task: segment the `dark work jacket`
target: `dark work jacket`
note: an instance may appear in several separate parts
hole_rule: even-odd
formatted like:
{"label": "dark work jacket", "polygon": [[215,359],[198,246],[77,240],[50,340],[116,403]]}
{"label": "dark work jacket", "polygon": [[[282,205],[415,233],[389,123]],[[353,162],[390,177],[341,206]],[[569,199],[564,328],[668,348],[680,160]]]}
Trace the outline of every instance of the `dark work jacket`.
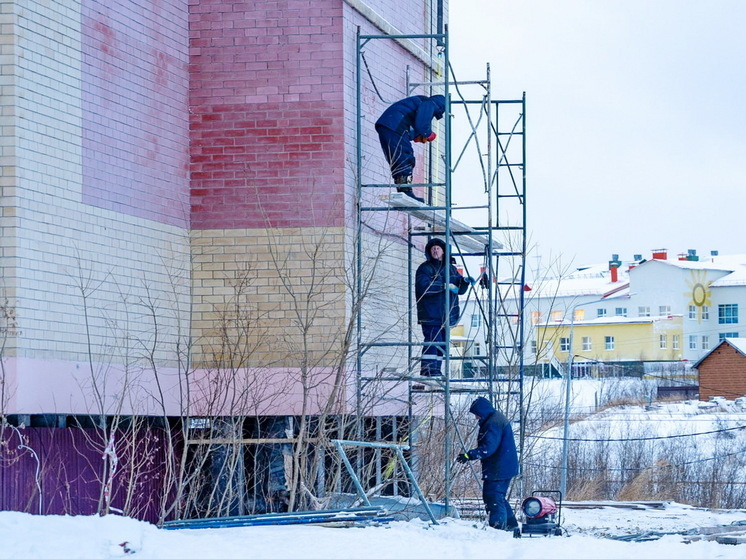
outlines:
{"label": "dark work jacket", "polygon": [[518,474],[518,459],[513,431],[510,423],[503,413],[497,411],[485,397],[479,397],[471,405],[470,412],[475,414],[479,420],[479,429],[476,448],[468,451],[469,458],[473,460],[477,459],[481,460],[483,480],[497,480],[510,479]]}
{"label": "dark work jacket", "polygon": [[[425,247],[426,261],[419,266],[415,275],[415,291],[417,306],[418,323],[433,326],[443,326],[446,322],[446,287],[445,268],[442,261],[434,260],[430,254],[430,250],[433,245],[440,245],[445,253],[445,243],[440,239],[436,238],[430,240]],[[451,264],[449,282],[458,287],[458,294],[450,292],[450,301],[449,326],[456,326],[460,317],[460,311],[458,297],[467,291],[469,283],[457,270],[455,266]]]}
{"label": "dark work jacket", "polygon": [[390,105],[376,122],[376,127],[382,126],[402,135],[409,134],[411,139],[421,136],[429,137],[432,132],[432,118],[442,119],[445,109],[445,98],[442,94],[430,97],[418,95],[400,100]]}

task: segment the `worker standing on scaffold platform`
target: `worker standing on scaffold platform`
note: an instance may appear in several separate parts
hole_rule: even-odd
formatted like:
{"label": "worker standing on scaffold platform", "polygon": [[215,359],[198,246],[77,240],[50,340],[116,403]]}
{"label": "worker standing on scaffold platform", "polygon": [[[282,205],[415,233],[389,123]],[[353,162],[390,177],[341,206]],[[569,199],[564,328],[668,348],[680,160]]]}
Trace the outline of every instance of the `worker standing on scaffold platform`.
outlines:
{"label": "worker standing on scaffold platform", "polygon": [[[432,141],[437,137],[432,128],[432,118],[441,119],[445,111],[445,98],[442,94],[429,97],[422,95],[417,95],[403,99],[394,103],[387,108],[375,124],[383,151],[391,170],[392,177],[396,185],[407,185],[412,183],[412,176],[416,161],[412,145],[412,141],[419,143],[427,143]],[[411,186],[398,186],[397,191],[423,203],[423,198],[415,196]]]}
{"label": "worker standing on scaffold platform", "polygon": [[457,455],[456,462],[463,464],[472,460],[481,459],[483,487],[483,500],[488,516],[489,525],[493,528],[512,531],[519,526],[507,498],[507,494],[511,479],[519,473],[519,464],[514,435],[511,424],[504,414],[498,410],[485,397],[478,397],[472,404],[469,411],[476,416],[479,424],[477,447]]}
{"label": "worker standing on scaffold platform", "polygon": [[[458,296],[466,293],[470,284],[475,283],[471,277],[464,278],[451,263],[449,274],[449,284],[445,283],[445,258],[446,246],[444,241],[438,238],[432,238],[425,247],[426,260],[418,268],[415,275],[415,291],[417,307],[417,317],[422,329],[424,341],[420,375],[431,377],[442,375],[441,369],[445,354],[446,329],[456,325],[460,317]],[[446,311],[446,289],[450,290],[450,311]]]}

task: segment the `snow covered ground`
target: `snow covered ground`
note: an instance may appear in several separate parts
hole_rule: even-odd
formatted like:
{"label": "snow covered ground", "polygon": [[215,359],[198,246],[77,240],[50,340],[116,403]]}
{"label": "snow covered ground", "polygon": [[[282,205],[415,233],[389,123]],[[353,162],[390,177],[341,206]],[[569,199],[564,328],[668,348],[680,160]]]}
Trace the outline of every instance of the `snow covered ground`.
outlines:
{"label": "snow covered ground", "polygon": [[[317,558],[394,559],[485,559],[493,556],[502,559],[532,559],[537,556],[558,559],[602,558],[607,559],[654,559],[680,557],[688,559],[746,559],[746,544],[726,545],[711,541],[688,542],[683,532],[694,529],[730,525],[735,522],[746,522],[746,510],[712,511],[668,502],[665,507],[640,510],[610,506],[595,508],[576,508],[568,505],[562,508],[562,525],[565,535],[514,539],[510,533],[493,530],[476,521],[447,519],[436,526],[424,521],[394,522],[377,526],[338,528],[315,526],[273,526],[188,530],[162,530],[151,524],[117,516],[100,517],[38,516],[15,512],[0,512],[0,559],[105,559],[131,556],[144,559],[313,559]],[[572,436],[597,436],[600,430],[605,438],[628,434],[631,428],[648,436],[699,433],[714,431],[729,434],[725,442],[743,445],[746,411],[733,403],[705,404],[690,402],[649,406],[624,406],[601,411],[573,424]],[[718,450],[708,438],[701,443],[686,445],[697,456],[712,459]],[[653,532],[658,533],[653,541],[622,541],[612,538]],[[547,437],[546,443],[557,441]]]}
{"label": "snow covered ground", "polygon": [[702,541],[685,544],[681,535],[666,535],[654,541],[632,543],[612,540],[605,536],[650,531],[679,532],[690,528],[730,524],[735,521],[746,520],[746,511],[707,511],[670,503],[664,510],[635,510],[612,508],[582,509],[564,508],[564,523],[568,535],[514,539],[509,533],[486,528],[482,524],[460,520],[448,520],[437,526],[418,520],[365,527],[337,528],[306,526],[251,527],[193,530],[161,530],[150,524],[116,516],[100,517],[38,516],[14,512],[0,512],[0,559],[103,559],[132,556],[143,559],[222,559],[335,558],[380,559],[385,556],[400,559],[481,559],[492,557],[515,559],[542,557],[557,559],[601,558],[606,559],[657,559],[669,557],[685,557],[689,559],[743,559],[746,555],[746,545],[727,545]]}

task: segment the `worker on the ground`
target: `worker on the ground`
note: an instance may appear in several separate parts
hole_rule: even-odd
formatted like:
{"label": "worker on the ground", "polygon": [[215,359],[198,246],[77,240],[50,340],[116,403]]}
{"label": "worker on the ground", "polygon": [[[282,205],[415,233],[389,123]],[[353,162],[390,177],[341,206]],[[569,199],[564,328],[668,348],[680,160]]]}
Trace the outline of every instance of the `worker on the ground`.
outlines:
{"label": "worker on the ground", "polygon": [[[415,290],[418,321],[421,325],[424,341],[420,375],[425,376],[441,376],[441,368],[445,355],[446,328],[457,325],[460,315],[458,296],[466,292],[470,284],[474,283],[473,278],[464,278],[452,263],[449,272],[449,283],[446,285],[446,268],[444,263],[446,248],[444,241],[438,238],[432,238],[425,247],[426,260],[418,268],[415,275]],[[450,289],[450,312],[446,311],[446,289]]]}
{"label": "worker on the ground", "polygon": [[[432,118],[441,119],[445,111],[445,98],[442,94],[429,97],[422,95],[416,95],[396,102],[387,108],[375,124],[383,151],[391,170],[392,177],[396,185],[407,185],[412,183],[412,175],[416,162],[412,142],[425,143],[433,141],[437,136],[432,129]],[[398,186],[396,190],[421,202],[424,200],[415,196],[411,186]]]}
{"label": "worker on the ground", "polygon": [[462,464],[472,460],[481,460],[483,487],[483,499],[488,516],[489,525],[494,528],[512,531],[519,526],[507,498],[507,494],[512,478],[519,473],[518,458],[513,431],[510,423],[504,414],[494,408],[490,401],[483,397],[479,397],[472,404],[469,411],[475,415],[479,423],[477,447],[458,455],[457,462]]}

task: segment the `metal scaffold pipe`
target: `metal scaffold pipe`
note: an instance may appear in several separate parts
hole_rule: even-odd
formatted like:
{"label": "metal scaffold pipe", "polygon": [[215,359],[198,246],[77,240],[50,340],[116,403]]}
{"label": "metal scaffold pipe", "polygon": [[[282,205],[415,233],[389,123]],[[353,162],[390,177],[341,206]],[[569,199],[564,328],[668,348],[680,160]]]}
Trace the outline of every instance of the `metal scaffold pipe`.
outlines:
{"label": "metal scaffold pipe", "polygon": [[[375,324],[363,322],[363,311],[356,317],[356,393],[357,437],[363,441],[364,390],[376,384],[399,383],[407,386],[406,413],[410,441],[419,441],[411,447],[413,476],[418,472],[418,453],[423,447],[422,435],[414,430],[424,424],[419,402],[426,398],[443,406],[443,499],[447,511],[452,504],[454,440],[462,447],[469,443],[459,430],[457,409],[464,401],[460,394],[487,394],[492,401],[505,397],[504,406],[512,408],[517,393],[516,416],[520,426],[520,449],[524,439],[523,380],[524,299],[526,239],[525,93],[521,100],[495,100],[492,96],[490,65],[483,80],[457,81],[451,65],[448,26],[442,23],[442,1],[438,1],[438,33],[362,35],[358,29],[356,81],[356,200],[355,301],[363,308],[366,303],[362,288],[364,235],[383,238],[390,231],[364,225],[363,215],[371,216],[371,223],[389,223],[388,215],[406,215],[398,222],[406,225],[406,278],[409,283],[402,323],[406,322],[406,334],[395,340],[386,339],[385,331],[376,335]],[[369,85],[381,101],[397,96],[394,85],[374,82],[375,65],[361,55],[363,47],[370,56],[376,44],[388,41],[410,41],[427,55],[414,57],[425,65],[416,71],[404,66],[407,95],[443,95],[445,99],[445,118],[437,144],[431,142],[424,151],[424,183],[407,184],[425,191],[430,203],[399,203],[394,195],[385,196],[387,185],[378,174],[367,181],[363,164],[364,120],[368,115],[363,104],[363,64],[371,81]],[[454,337],[450,327],[445,328],[445,342],[441,342],[444,371],[440,379],[418,381],[415,371],[418,359],[413,349],[418,346],[414,313],[418,303],[412,295],[414,260],[424,242],[420,237],[444,239],[444,262],[459,257],[468,276],[469,258],[484,258],[482,294],[473,286],[475,301],[485,316],[484,343],[486,355],[451,354]],[[459,204],[453,194],[467,149],[475,151],[484,182],[483,203],[460,203],[469,183],[458,184]],[[406,372],[398,382],[395,375],[382,376],[376,368],[374,355],[387,348],[389,358],[400,354],[406,362]],[[501,332],[514,326],[512,346],[501,342]],[[446,289],[443,296],[446,312],[457,296]],[[467,138],[461,151],[453,151],[454,143],[465,131]],[[467,361],[484,373],[463,376]],[[505,295],[515,293],[514,309],[507,313]],[[479,98],[470,98],[461,91],[468,87],[479,89]],[[444,265],[444,285],[451,283],[451,267]],[[501,115],[518,106],[519,118]],[[456,112],[464,117],[457,132],[454,128]],[[474,214],[473,223],[462,223],[460,216]],[[507,209],[513,212],[511,223],[503,219]],[[521,138],[517,151],[511,143],[513,138]],[[501,263],[513,263],[503,274]],[[395,388],[387,384],[380,392],[385,393]],[[410,80],[410,72],[424,78]],[[469,339],[455,341],[468,347]],[[414,387],[426,381],[425,389]],[[506,239],[512,246],[503,246]]]}

